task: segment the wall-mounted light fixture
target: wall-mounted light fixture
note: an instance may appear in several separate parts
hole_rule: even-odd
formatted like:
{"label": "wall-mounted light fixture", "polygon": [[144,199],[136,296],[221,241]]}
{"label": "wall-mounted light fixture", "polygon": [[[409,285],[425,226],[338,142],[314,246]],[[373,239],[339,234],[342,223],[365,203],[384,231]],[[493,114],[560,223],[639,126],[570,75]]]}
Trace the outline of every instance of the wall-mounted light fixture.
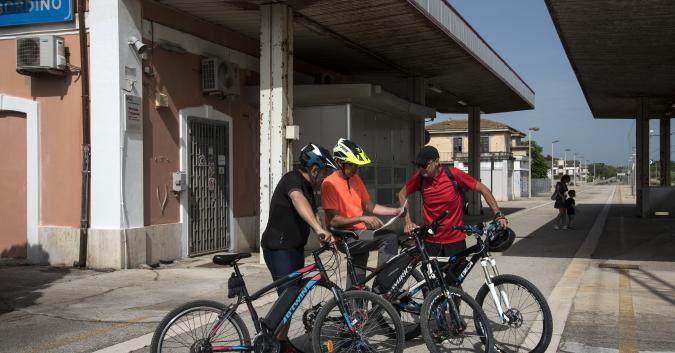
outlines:
{"label": "wall-mounted light fixture", "polygon": [[128,44],[135,50],[137,54],[141,55],[148,51],[151,48],[149,44],[144,43],[136,37],[135,36],[131,36],[128,41]]}

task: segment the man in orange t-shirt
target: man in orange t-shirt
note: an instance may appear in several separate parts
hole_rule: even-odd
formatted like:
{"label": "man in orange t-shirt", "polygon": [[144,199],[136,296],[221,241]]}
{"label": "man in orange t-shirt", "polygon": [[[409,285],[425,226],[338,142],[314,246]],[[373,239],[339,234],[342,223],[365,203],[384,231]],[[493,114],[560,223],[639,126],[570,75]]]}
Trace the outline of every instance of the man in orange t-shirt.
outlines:
{"label": "man in orange t-shirt", "polygon": [[[349,239],[348,244],[354,265],[366,267],[369,251],[378,249],[378,267],[397,254],[398,250],[397,234],[391,231],[381,230],[376,236],[373,230],[382,227],[383,223],[377,216],[395,216],[399,214],[400,209],[383,206],[375,203],[371,200],[364,184],[358,174],[359,166],[370,164],[370,160],[363,150],[353,142],[341,138],[335,147],[333,153],[338,169],[324,180],[321,187],[321,194],[322,206],[326,214],[326,222],[330,227],[353,230],[359,234],[359,240]],[[356,277],[359,282],[365,281],[365,270],[355,266]],[[364,211],[373,214],[373,216],[364,215]]]}

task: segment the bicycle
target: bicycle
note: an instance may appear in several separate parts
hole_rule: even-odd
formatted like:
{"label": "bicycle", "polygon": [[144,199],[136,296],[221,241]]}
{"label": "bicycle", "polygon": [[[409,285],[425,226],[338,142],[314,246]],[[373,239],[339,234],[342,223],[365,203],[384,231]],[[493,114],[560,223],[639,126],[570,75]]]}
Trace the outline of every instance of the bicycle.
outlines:
{"label": "bicycle", "polygon": [[[312,332],[312,343],[314,352],[336,352],[353,349],[357,352],[382,349],[390,352],[401,353],[403,349],[403,338],[401,321],[393,307],[381,297],[365,291],[354,291],[344,292],[330,280],[319,255],[327,251],[336,251],[333,246],[326,245],[312,252],[315,263],[300,269],[270,284],[250,295],[236,261],[252,256],[248,253],[217,255],[212,259],[215,264],[233,267],[234,271],[228,282],[228,297],[237,298],[235,303],[227,305],[213,301],[199,300],[186,303],[167,314],[156,329],[151,344],[151,352],[240,352],[277,353],[281,350],[277,337],[291,321],[294,313],[307,294],[317,285],[329,287],[334,298],[323,304],[317,315]],[[264,318],[259,318],[253,302],[272,290],[281,287],[286,287],[278,299],[273,303],[269,312]],[[243,302],[247,306],[256,333],[252,342],[247,328],[236,311]],[[300,286],[287,286],[295,281],[300,281]]]}
{"label": "bicycle", "polygon": [[[492,335],[487,318],[473,298],[459,289],[448,286],[442,279],[442,273],[436,260],[430,259],[424,248],[423,239],[426,234],[433,234],[438,227],[440,221],[448,214],[447,210],[429,224],[416,228],[409,237],[415,245],[407,248],[376,269],[352,264],[347,244],[342,252],[346,253],[348,273],[355,289],[364,289],[367,282],[378,276],[389,273],[387,277],[396,276],[395,282],[381,295],[393,304],[399,312],[416,316],[419,322],[410,324],[404,328],[406,338],[410,339],[422,333],[428,349],[433,352],[439,352],[439,347],[447,343],[454,349],[466,342],[469,346],[464,348],[487,352],[492,345]],[[358,282],[355,275],[354,267],[363,268],[370,272],[363,282]],[[354,231],[332,230],[333,234],[344,237],[354,237]],[[417,283],[404,290],[403,286],[412,276]],[[424,299],[417,296],[420,292],[427,295]],[[421,264],[422,272],[414,269]],[[405,263],[405,267],[401,271],[400,265]],[[466,313],[467,308],[470,312]]]}
{"label": "bicycle", "polygon": [[[483,309],[489,318],[495,340],[495,348],[501,352],[518,352],[523,351],[535,353],[545,352],[550,342],[553,326],[551,312],[544,295],[530,282],[520,276],[499,273],[495,260],[490,251],[503,251],[511,245],[516,234],[506,234],[498,232],[509,232],[511,229],[503,229],[497,221],[488,223],[487,229],[482,223],[475,226],[468,225],[452,227],[476,238],[476,244],[450,257],[435,257],[440,262],[447,262],[442,267],[442,271],[447,274],[446,279],[451,286],[460,287],[466,277],[478,262],[484,270],[485,282],[478,292],[475,299]],[[485,235],[485,241],[481,236]]]}

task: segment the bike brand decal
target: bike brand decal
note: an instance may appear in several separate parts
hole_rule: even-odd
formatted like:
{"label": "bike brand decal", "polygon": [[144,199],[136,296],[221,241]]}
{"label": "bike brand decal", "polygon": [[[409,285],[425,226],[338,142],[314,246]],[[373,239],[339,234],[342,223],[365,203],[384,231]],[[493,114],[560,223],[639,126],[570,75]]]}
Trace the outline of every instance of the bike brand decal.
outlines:
{"label": "bike brand decal", "polygon": [[407,266],[401,274],[397,279],[392,286],[392,289],[400,287],[399,286],[400,282],[401,282],[406,278],[408,273],[410,272],[412,268],[412,264],[408,266]]}
{"label": "bike brand decal", "polygon": [[288,322],[293,314],[309,291],[321,277],[320,274],[314,277],[310,280],[299,294],[295,301],[291,306],[288,311],[284,316],[283,321],[284,324]]}
{"label": "bike brand decal", "polygon": [[467,266],[461,273],[459,277],[459,281],[462,281],[464,277],[468,274],[469,270],[471,269],[474,264],[473,262],[469,261]]}

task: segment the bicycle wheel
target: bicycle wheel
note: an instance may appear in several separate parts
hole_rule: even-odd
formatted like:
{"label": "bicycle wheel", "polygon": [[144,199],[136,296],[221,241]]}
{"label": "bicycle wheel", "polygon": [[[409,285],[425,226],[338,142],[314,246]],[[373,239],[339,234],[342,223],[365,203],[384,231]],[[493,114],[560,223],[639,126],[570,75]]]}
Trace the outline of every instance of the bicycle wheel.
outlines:
{"label": "bicycle wheel", "polygon": [[[404,346],[404,339],[403,328],[398,314],[391,304],[381,297],[373,293],[364,291],[348,291],[343,294],[343,302],[347,312],[343,314],[334,298],[325,304],[319,313],[312,334],[312,340],[313,352],[332,353],[342,352],[346,353],[353,352],[383,352],[402,353]],[[351,329],[346,322],[346,319],[350,320]]]}
{"label": "bicycle wheel", "polygon": [[292,345],[298,350],[303,351],[307,351],[311,350],[311,340],[312,330],[317,317],[321,309],[327,301],[334,297],[329,287],[322,283],[317,283],[309,292],[302,301],[292,316],[289,329],[287,336]]}
{"label": "bicycle wheel", "polygon": [[155,331],[152,340],[150,352],[157,353],[209,351],[212,346],[250,346],[250,337],[246,327],[239,316],[235,313],[217,329],[216,333],[211,339],[207,338],[219,322],[219,315],[227,308],[224,304],[212,301],[201,300],[186,303],[175,309],[165,316]]}
{"label": "bicycle wheel", "polygon": [[484,313],[474,299],[464,292],[451,286],[448,291],[454,302],[460,302],[457,307],[461,321],[457,323],[450,312],[449,299],[444,293],[442,287],[432,290],[425,299],[420,316],[422,334],[429,351],[434,353],[455,351],[466,352],[490,352],[494,343],[490,327]]}
{"label": "bicycle wheel", "polygon": [[[492,279],[499,299],[499,303],[503,309],[508,322],[500,318],[494,298],[491,294],[488,286],[484,284],[477,293],[476,300],[485,312],[489,320],[494,335],[496,348],[502,352],[527,352],[540,353],[546,350],[551,340],[553,324],[550,309],[545,298],[539,290],[530,282],[521,277],[510,275],[499,275]],[[508,306],[506,300],[508,300],[510,306]]]}
{"label": "bicycle wheel", "polygon": [[414,288],[415,285],[424,280],[422,273],[416,269],[412,269],[411,276],[407,279],[402,288],[404,291],[394,305],[399,314],[403,327],[405,341],[415,339],[420,333],[420,320],[419,320],[421,308],[425,297],[429,291],[428,287],[425,283],[421,287]]}

